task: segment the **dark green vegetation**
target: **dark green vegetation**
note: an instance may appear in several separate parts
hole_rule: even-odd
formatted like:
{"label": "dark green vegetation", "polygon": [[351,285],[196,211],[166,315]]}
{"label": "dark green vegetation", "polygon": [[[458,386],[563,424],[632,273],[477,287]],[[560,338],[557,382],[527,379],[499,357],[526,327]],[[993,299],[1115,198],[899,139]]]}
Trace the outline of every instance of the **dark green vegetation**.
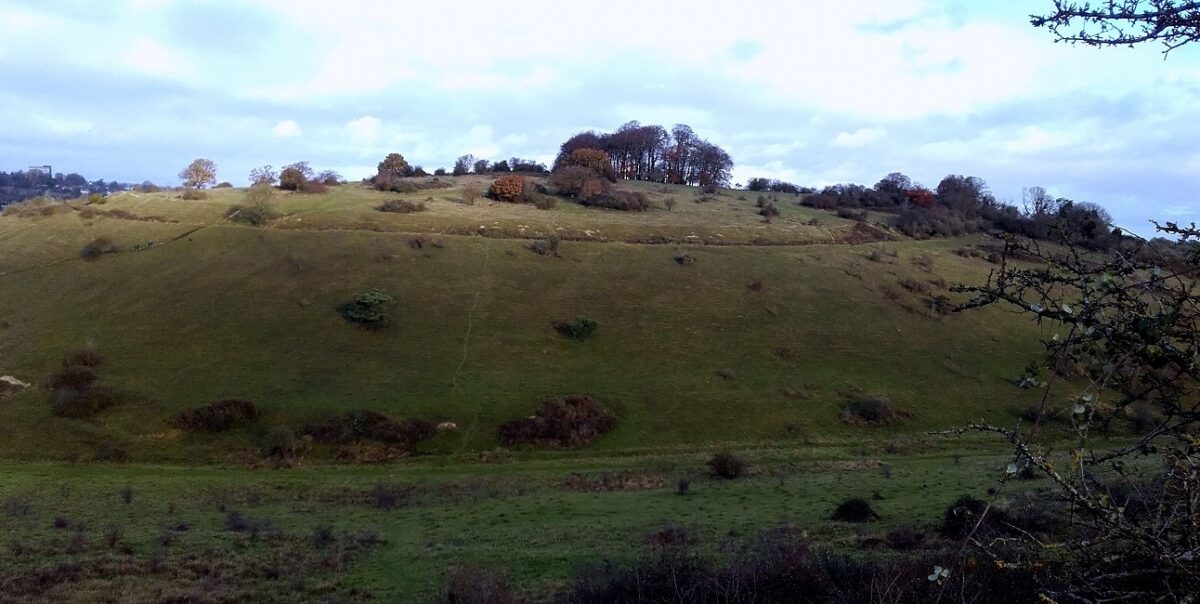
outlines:
{"label": "dark green vegetation", "polygon": [[[687,528],[699,555],[717,556],[726,540],[751,540],[761,531],[793,526],[809,538],[853,551],[904,523],[929,531],[959,495],[982,492],[1006,464],[993,448],[954,458],[947,451],[969,446],[924,435],[980,418],[1011,423],[1041,395],[1013,384],[1037,349],[1037,325],[996,309],[961,316],[944,313],[950,284],[980,280],[991,267],[982,237],[913,241],[880,224],[852,221],[781,198],[769,222],[737,194],[634,182],[618,185],[647,199],[648,211],[631,213],[564,203],[549,211],[527,204],[464,204],[464,185],[487,187],[466,176],[445,187],[400,193],[427,210],[409,213],[378,212],[398,194],[342,184],[323,194],[278,193],[267,220],[235,224],[230,207],[250,207],[245,190],[221,188],[194,202],[167,193],[111,196],[102,214],[83,202],[0,216],[0,373],[35,384],[0,397],[0,454],[4,469],[0,591],[30,598],[37,588],[79,600],[127,587],[149,599],[205,588],[198,576],[213,575],[215,599],[319,600],[327,596],[422,600],[440,590],[450,566],[464,562],[511,573],[517,591],[544,600],[586,562],[635,559],[668,520]],[[860,526],[829,521],[838,504],[858,497],[882,517]],[[78,250],[102,236],[114,249],[85,262]],[[81,401],[85,413],[54,413],[63,392]]]}

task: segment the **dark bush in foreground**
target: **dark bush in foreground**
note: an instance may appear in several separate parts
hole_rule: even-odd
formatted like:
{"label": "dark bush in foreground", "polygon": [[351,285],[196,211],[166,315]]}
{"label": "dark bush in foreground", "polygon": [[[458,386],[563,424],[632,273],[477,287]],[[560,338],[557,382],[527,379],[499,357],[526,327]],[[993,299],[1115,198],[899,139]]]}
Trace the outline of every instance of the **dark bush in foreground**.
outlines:
{"label": "dark bush in foreground", "polygon": [[735,479],[744,475],[748,465],[742,458],[727,450],[717,451],[706,463],[713,475],[726,479]]}
{"label": "dark bush in foreground", "polygon": [[105,254],[115,253],[120,251],[120,247],[105,237],[97,237],[83,247],[80,252],[80,257],[85,260],[95,260]]}
{"label": "dark bush in foreground", "polygon": [[696,602],[711,603],[755,602],[759,603],[926,604],[940,600],[944,604],[1003,604],[1038,601],[1039,576],[1025,568],[1002,568],[989,563],[972,564],[970,572],[954,572],[940,582],[928,579],[936,565],[944,565],[951,552],[934,552],[919,555],[855,556],[811,547],[793,531],[784,529],[766,533],[755,541],[737,549],[721,563],[714,563],[713,558],[690,551],[687,546],[657,547],[629,565],[606,563],[582,568],[557,602],[580,604]]}
{"label": "dark bush in foreground", "polygon": [[238,424],[251,423],[257,420],[259,416],[258,410],[251,401],[238,399],[227,399],[203,406],[185,410],[178,414],[172,424],[183,430],[216,432],[228,430]]}
{"label": "dark bush in foreground", "polygon": [[[962,495],[954,503],[947,507],[944,513],[942,524],[939,529],[939,533],[944,537],[957,540],[965,538],[974,528],[984,511],[988,509],[988,503],[969,495]],[[988,515],[993,521],[1001,515],[1000,510],[988,510]]]}
{"label": "dark bush in foreground", "polygon": [[552,324],[553,328],[561,335],[568,338],[579,340],[590,338],[598,328],[598,322],[586,317],[579,317],[572,321],[559,320]]}
{"label": "dark bush in foreground", "polygon": [[315,442],[330,444],[347,444],[369,440],[391,445],[409,446],[433,437],[436,433],[436,426],[427,420],[416,418],[396,420],[384,414],[368,410],[350,412],[321,422],[306,425],[300,432],[311,437]]}
{"label": "dark bush in foreground", "polygon": [[533,416],[509,421],[501,426],[499,436],[504,445],[525,444],[540,444],[570,448],[585,446],[597,437],[613,429],[617,423],[612,413],[587,396],[572,395],[545,401]]}
{"label": "dark bush in foreground", "polygon": [[888,397],[876,395],[858,398],[850,401],[841,411],[841,419],[848,423],[859,425],[885,425],[903,420],[908,415],[894,408]]}
{"label": "dark bush in foreground", "polygon": [[852,498],[844,501],[837,506],[831,516],[833,520],[845,522],[860,523],[869,522],[880,519],[879,515],[871,506],[869,502],[861,498]]}
{"label": "dark bush in foreground", "polygon": [[382,205],[377,208],[379,212],[396,213],[413,213],[426,211],[428,207],[422,202],[414,202],[406,200],[398,199],[385,201]]}
{"label": "dark bush in foreground", "polygon": [[517,601],[512,594],[508,578],[502,574],[474,566],[457,566],[450,571],[447,589],[441,602],[445,604],[511,604]]}

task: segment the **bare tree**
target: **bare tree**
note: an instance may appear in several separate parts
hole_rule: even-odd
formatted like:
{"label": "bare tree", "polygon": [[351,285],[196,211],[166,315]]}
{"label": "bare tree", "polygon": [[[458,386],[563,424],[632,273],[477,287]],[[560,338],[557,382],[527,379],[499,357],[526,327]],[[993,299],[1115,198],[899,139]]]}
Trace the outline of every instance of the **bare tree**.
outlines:
{"label": "bare tree", "polygon": [[1058,41],[1081,43],[1092,46],[1129,46],[1157,40],[1165,46],[1164,54],[1189,43],[1200,40],[1200,2],[1177,0],[1110,0],[1094,3],[1069,0],[1053,0],[1054,11],[1045,15],[1031,15],[1031,22],[1034,26],[1048,28]]}
{"label": "bare tree", "polygon": [[261,185],[272,186],[278,181],[278,176],[272,165],[265,165],[260,167],[252,169],[249,174],[249,181],[252,186]]}

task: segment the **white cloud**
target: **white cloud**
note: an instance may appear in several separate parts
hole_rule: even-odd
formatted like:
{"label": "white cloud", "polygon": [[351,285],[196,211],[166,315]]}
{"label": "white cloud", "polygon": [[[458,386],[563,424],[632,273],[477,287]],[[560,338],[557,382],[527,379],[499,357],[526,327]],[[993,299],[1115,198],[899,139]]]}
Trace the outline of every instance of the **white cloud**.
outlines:
{"label": "white cloud", "polygon": [[851,148],[857,148],[866,146],[881,140],[887,135],[886,129],[877,127],[872,127],[868,128],[862,128],[852,132],[842,132],[837,135],[833,143],[835,146]]}
{"label": "white cloud", "polygon": [[378,139],[382,125],[382,121],[378,118],[369,115],[365,115],[346,124],[345,128],[348,131],[351,142],[356,144],[367,145],[374,144]]}
{"label": "white cloud", "polygon": [[300,126],[297,122],[290,120],[285,120],[275,125],[273,129],[274,136],[278,138],[285,139],[300,137],[302,133]]}
{"label": "white cloud", "polygon": [[169,48],[151,38],[143,36],[136,38],[124,53],[124,59],[127,64],[142,73],[172,79],[185,79],[194,76],[194,69],[186,61],[179,57]]}

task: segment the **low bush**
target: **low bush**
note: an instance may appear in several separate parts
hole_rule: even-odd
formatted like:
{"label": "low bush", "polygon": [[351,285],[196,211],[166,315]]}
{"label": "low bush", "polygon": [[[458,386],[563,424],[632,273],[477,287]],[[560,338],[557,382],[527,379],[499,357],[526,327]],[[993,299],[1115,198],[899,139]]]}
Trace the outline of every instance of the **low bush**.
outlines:
{"label": "low bush", "polygon": [[232,183],[225,181],[215,185],[213,188],[218,189],[233,188]]}
{"label": "low bush", "polygon": [[552,325],[555,330],[561,335],[568,338],[579,340],[590,338],[598,328],[598,322],[589,318],[581,316],[572,321],[563,320],[555,321]]}
{"label": "low bush", "polygon": [[327,185],[321,182],[313,180],[304,182],[298,189],[299,192],[305,194],[322,194],[326,193],[328,189]]}
{"label": "low bush", "polygon": [[835,602],[845,604],[888,602],[892,604],[924,604],[940,600],[946,604],[1002,604],[1037,601],[1043,575],[1049,574],[1044,567],[1037,567],[1037,574],[1026,565],[1005,567],[985,563],[936,581],[928,578],[935,565],[945,564],[946,552],[913,555],[863,556],[810,547],[795,529],[784,528],[765,532],[747,545],[736,544],[728,556],[716,557],[693,551],[686,545],[651,548],[648,553],[627,564],[602,563],[580,568],[566,591],[554,601],[575,604],[607,604],[613,602]]}
{"label": "low bush", "polygon": [[441,602],[445,604],[513,604],[518,601],[512,594],[508,578],[503,574],[475,566],[456,566],[449,572],[448,585]]}
{"label": "low bush", "polygon": [[902,525],[887,533],[885,537],[885,541],[890,548],[895,550],[904,551],[914,550],[921,546],[924,542],[925,537],[924,533],[909,525]]}
{"label": "low bush", "polygon": [[259,440],[259,449],[262,454],[274,459],[282,465],[290,465],[302,458],[308,449],[309,442],[304,439],[298,438],[294,430],[282,426],[274,426],[263,433]]}
{"label": "low bush", "polygon": [[744,459],[727,450],[720,450],[713,455],[706,463],[713,475],[725,479],[735,479],[744,475],[748,466]]}
{"label": "low bush", "polygon": [[688,266],[695,263],[696,260],[695,257],[688,254],[683,254],[673,257],[676,263],[682,266]]}
{"label": "low bush", "polygon": [[98,351],[90,347],[86,347],[72,350],[64,356],[63,363],[63,367],[68,367],[75,366],[79,367],[96,368],[103,364],[103,358]]}
{"label": "low bush", "polygon": [[416,202],[400,199],[386,201],[376,209],[381,212],[396,213],[413,213],[425,211],[428,209],[424,202]]}
{"label": "low bush", "polygon": [[558,204],[558,198],[548,195],[537,193],[532,196],[534,206],[540,210],[551,210],[556,208]]}
{"label": "low bush", "polygon": [[120,247],[105,237],[97,237],[81,248],[80,257],[87,261],[95,260],[106,254],[116,253],[120,251]]}
{"label": "low bush", "polygon": [[382,329],[389,324],[391,312],[395,299],[381,289],[375,288],[361,294],[351,302],[342,306],[339,310],[345,319],[368,329]]}
{"label": "low bush", "polygon": [[529,246],[530,250],[539,255],[557,257],[560,243],[560,240],[556,237],[548,237],[550,238],[533,241]]}
{"label": "low bush", "polygon": [[229,221],[250,226],[261,227],[265,226],[281,215],[267,202],[262,200],[253,202],[246,206],[236,205],[230,207],[225,216]]}
{"label": "low bush", "polygon": [[301,429],[301,433],[312,437],[313,441],[326,444],[348,444],[364,441],[373,441],[389,445],[408,447],[433,437],[436,433],[436,425],[424,419],[412,418],[397,420],[384,414],[368,410],[350,412],[321,422],[306,425]]}
{"label": "low bush", "polygon": [[183,430],[196,431],[218,432],[227,430],[239,424],[246,424],[255,422],[259,417],[259,411],[251,401],[238,399],[227,399],[206,405],[182,411],[173,420],[172,424]]}
{"label": "low bush", "polygon": [[56,416],[81,419],[91,417],[116,405],[118,401],[118,397],[114,391],[107,387],[93,383],[85,387],[77,388],[66,386],[54,389],[51,398],[51,410]]}
{"label": "low bush", "polygon": [[625,211],[647,211],[651,206],[645,193],[615,190],[605,192],[601,192],[588,196],[580,196],[580,203],[586,206]]}
{"label": "low bush", "polygon": [[179,197],[184,200],[194,201],[197,200],[203,200],[208,198],[208,193],[202,190],[191,188],[185,188]]}
{"label": "low bush", "polygon": [[600,405],[588,395],[571,395],[545,401],[532,416],[508,421],[500,427],[499,439],[504,445],[527,444],[538,444],[570,448],[586,446],[594,439],[612,430],[616,424],[616,419],[610,411]]}
{"label": "low bush", "polygon": [[848,423],[859,425],[884,425],[897,422],[906,418],[907,414],[894,408],[891,402],[886,396],[872,395],[854,399],[848,402],[841,412],[841,419]]}
{"label": "low bush", "polygon": [[881,518],[877,512],[873,509],[869,502],[861,498],[850,498],[840,503],[835,509],[831,516],[833,520],[845,522],[860,523],[870,522]]}

